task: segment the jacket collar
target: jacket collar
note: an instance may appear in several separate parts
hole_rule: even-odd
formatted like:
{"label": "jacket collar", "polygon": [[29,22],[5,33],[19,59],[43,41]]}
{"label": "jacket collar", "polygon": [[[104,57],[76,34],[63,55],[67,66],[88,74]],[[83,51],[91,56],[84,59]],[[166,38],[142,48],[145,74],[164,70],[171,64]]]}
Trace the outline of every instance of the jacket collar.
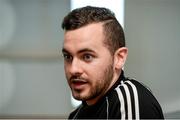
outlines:
{"label": "jacket collar", "polygon": [[118,79],[114,84],[108,91],[105,95],[106,96],[113,90],[122,82],[120,81],[125,81],[124,71],[122,70],[120,75]]}

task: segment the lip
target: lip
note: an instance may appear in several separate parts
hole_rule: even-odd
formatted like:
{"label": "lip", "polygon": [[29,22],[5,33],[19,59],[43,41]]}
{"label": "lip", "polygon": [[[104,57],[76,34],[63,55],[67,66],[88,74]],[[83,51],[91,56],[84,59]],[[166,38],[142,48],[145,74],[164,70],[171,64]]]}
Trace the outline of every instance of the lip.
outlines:
{"label": "lip", "polygon": [[72,88],[77,89],[79,90],[84,88],[85,84],[86,86],[88,82],[82,79],[73,79],[72,78],[71,83]]}

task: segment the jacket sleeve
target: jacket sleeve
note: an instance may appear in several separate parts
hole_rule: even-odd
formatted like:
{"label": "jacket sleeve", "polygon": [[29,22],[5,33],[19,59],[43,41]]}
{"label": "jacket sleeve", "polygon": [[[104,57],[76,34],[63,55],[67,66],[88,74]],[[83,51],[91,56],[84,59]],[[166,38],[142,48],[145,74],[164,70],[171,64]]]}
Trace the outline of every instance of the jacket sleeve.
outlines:
{"label": "jacket sleeve", "polygon": [[163,113],[160,105],[149,89],[142,84],[134,80],[125,80],[127,81],[123,81],[115,90],[113,94],[109,99],[109,116],[110,118],[131,119],[164,119]]}

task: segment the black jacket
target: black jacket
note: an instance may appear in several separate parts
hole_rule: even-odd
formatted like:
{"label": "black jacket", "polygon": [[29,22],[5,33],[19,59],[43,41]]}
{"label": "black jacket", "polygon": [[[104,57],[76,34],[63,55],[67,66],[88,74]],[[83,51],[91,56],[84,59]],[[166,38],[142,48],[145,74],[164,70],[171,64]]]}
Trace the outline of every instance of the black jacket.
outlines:
{"label": "black jacket", "polygon": [[138,82],[134,80],[130,80],[130,79],[124,77],[123,72],[122,73],[118,80],[112,87],[96,104],[89,106],[84,102],[74,111],[70,114],[69,119],[147,119],[145,118],[152,119],[164,119],[163,113],[161,108],[158,102],[154,96],[152,94],[149,89],[148,90],[145,86]]}

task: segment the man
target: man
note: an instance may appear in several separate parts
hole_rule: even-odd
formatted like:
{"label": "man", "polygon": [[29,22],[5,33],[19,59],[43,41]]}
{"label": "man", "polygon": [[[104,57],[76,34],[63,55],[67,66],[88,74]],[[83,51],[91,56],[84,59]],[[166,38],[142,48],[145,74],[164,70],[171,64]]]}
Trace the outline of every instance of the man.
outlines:
{"label": "man", "polygon": [[78,100],[82,100],[82,104],[74,111],[70,114],[69,119],[94,119],[92,118],[101,119],[111,119],[115,118],[128,119],[155,118],[159,119],[164,118],[161,108],[159,104],[155,98],[149,90],[137,81],[125,78],[124,73],[122,69],[127,58],[128,50],[125,46],[125,39],[123,30],[121,26],[118,22],[113,13],[109,10],[105,8],[87,6],[82,8],[76,9],[70,12],[64,19],[61,27],[65,30],[63,47],[62,51],[64,59],[64,67],[67,80],[72,92],[73,97]]}

